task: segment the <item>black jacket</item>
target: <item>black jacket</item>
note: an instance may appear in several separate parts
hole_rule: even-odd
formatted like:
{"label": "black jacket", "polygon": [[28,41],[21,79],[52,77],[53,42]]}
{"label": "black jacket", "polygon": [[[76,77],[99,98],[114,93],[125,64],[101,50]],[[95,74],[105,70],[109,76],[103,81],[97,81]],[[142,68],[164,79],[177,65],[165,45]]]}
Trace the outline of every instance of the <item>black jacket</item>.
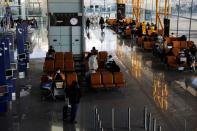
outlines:
{"label": "black jacket", "polygon": [[[78,104],[80,101],[81,95],[82,97],[81,90],[79,87],[71,87],[71,89],[69,93],[69,100],[71,104]],[[78,86],[78,85],[77,84],[77,86]]]}

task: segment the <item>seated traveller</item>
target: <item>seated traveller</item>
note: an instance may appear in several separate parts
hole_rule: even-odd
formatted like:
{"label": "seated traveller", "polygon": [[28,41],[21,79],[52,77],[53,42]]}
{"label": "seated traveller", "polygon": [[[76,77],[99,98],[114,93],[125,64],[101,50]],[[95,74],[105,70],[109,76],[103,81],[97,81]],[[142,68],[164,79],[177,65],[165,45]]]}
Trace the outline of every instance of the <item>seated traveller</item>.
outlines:
{"label": "seated traveller", "polygon": [[196,51],[197,51],[195,43],[194,45],[193,43],[192,47],[189,48],[189,50],[193,56],[196,56]]}
{"label": "seated traveller", "polygon": [[50,46],[48,52],[50,54],[56,53],[55,52],[55,51],[53,47],[54,46]]}
{"label": "seated traveller", "polygon": [[181,41],[187,41],[187,37],[184,35],[183,35],[178,39]]}
{"label": "seated traveller", "polygon": [[157,43],[153,45],[153,51],[152,49],[154,57],[155,56],[159,56],[157,57],[161,58],[162,61],[163,57],[163,52],[159,44],[160,43]]}
{"label": "seated traveller", "polygon": [[91,53],[94,54],[98,54],[98,49],[97,51],[95,47],[92,47]]}
{"label": "seated traveller", "polygon": [[65,76],[64,75],[61,71],[60,68],[58,68],[55,75],[54,76],[54,80],[65,80]]}
{"label": "seated traveller", "polygon": [[109,64],[109,67],[107,69],[108,71],[113,72],[120,72],[120,68],[116,63],[114,60]]}
{"label": "seated traveller", "polygon": [[110,63],[115,60],[112,58],[112,55],[109,55],[107,59],[107,62],[105,63]]}
{"label": "seated traveller", "polygon": [[114,60],[111,55],[109,55],[105,64],[106,69],[110,68],[111,65]]}
{"label": "seated traveller", "polygon": [[190,51],[186,54],[187,59],[187,63],[191,70],[195,71],[195,59],[196,61],[195,55],[194,57]]}
{"label": "seated traveller", "polygon": [[186,57],[186,55],[184,51],[180,51],[178,56],[177,57],[177,63],[180,65],[185,64],[187,60]]}
{"label": "seated traveller", "polygon": [[54,60],[54,55],[55,51],[53,47],[54,46],[50,46],[48,51],[46,55],[46,59],[49,60]]}
{"label": "seated traveller", "polygon": [[149,30],[150,28],[150,23],[148,21],[146,25],[146,30]]}
{"label": "seated traveller", "polygon": [[33,28],[37,28],[38,27],[37,22],[35,18],[34,17],[31,21],[31,23],[30,23]]}
{"label": "seated traveller", "polygon": [[158,41],[161,45],[163,43],[163,39],[162,35],[158,35]]}
{"label": "seated traveller", "polygon": [[176,37],[176,35],[172,32],[170,36],[171,37]]}

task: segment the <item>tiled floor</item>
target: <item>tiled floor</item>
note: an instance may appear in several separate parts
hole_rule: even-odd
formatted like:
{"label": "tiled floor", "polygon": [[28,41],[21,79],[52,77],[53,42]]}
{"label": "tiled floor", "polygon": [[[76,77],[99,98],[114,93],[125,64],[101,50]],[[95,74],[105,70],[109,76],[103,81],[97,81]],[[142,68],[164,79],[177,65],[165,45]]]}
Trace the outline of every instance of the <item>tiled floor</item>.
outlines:
{"label": "tiled floor", "polygon": [[[153,57],[151,53],[142,51],[133,45],[131,40],[124,40],[108,29],[105,30],[105,35],[103,40],[101,41],[100,30],[96,29],[91,29],[89,38],[86,37],[86,51],[90,51],[94,45],[99,51],[104,50],[108,51],[112,54],[124,73],[127,84],[126,88],[109,90],[93,91],[86,91],[81,101],[77,119],[78,123],[74,125],[62,121],[62,108],[65,102],[60,100],[54,101],[41,101],[39,83],[39,78],[42,73],[42,66],[44,59],[42,58],[32,59],[30,66],[31,66],[28,79],[17,81],[17,93],[21,92],[21,87],[28,84],[32,85],[30,89],[24,89],[27,93],[12,103],[12,107],[8,113],[0,116],[0,131],[78,131],[95,131],[94,126],[94,108],[97,106],[104,131],[111,131],[111,111],[113,107],[115,111],[115,131],[128,131],[127,125],[128,119],[128,107],[131,107],[131,125],[132,131],[144,131],[143,126],[143,111],[145,106],[147,107],[148,111],[152,113],[153,118],[157,118],[157,125],[161,125],[163,131],[196,131],[197,125],[197,99],[179,86],[175,81],[182,81],[194,74],[191,72],[179,72],[175,70],[171,70],[166,69],[164,64],[161,63],[159,59]],[[42,50],[43,50],[43,46],[37,45]],[[36,56],[38,52],[34,52]],[[184,128],[186,122],[186,130]]]}

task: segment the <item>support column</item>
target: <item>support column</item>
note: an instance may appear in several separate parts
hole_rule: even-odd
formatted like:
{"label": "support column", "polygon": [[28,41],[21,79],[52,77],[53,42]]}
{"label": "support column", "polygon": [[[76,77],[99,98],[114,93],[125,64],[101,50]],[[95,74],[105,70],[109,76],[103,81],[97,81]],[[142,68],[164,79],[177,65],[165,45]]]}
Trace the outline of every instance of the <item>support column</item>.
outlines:
{"label": "support column", "polygon": [[157,26],[158,22],[158,18],[159,6],[159,0],[156,0],[156,18],[155,16],[156,20],[155,23]]}
{"label": "support column", "polygon": [[125,0],[117,0],[117,19],[120,20],[124,19],[125,17]]}

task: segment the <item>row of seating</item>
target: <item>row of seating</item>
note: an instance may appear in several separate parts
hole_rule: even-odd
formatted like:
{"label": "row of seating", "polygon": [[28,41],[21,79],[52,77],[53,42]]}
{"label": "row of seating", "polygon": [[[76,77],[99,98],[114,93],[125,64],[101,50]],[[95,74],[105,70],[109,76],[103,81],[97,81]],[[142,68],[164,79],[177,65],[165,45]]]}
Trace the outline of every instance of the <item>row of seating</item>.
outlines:
{"label": "row of seating", "polygon": [[152,50],[153,44],[154,46],[155,41],[144,41],[143,44],[143,48],[147,50]]}
{"label": "row of seating", "polygon": [[[107,19],[106,22],[109,26],[113,26],[118,24],[117,19],[115,19],[109,18],[111,19]],[[130,18],[126,18],[124,19],[123,20],[123,24],[127,25],[133,22],[131,21],[134,19]]]}
{"label": "row of seating", "polygon": [[147,50],[152,50],[153,45],[155,44],[155,41],[149,41],[151,40],[147,41],[144,41],[144,37],[137,37],[136,42],[137,46],[142,47]]}
{"label": "row of seating", "polygon": [[181,41],[179,37],[165,37],[165,42],[164,43],[166,47],[168,44],[172,44],[172,47],[175,48],[189,48],[195,43],[192,41],[188,41],[182,40]]}
{"label": "row of seating", "polygon": [[[169,40],[168,36],[167,39],[164,43],[164,51],[168,50],[168,48],[169,44],[173,47],[172,48],[174,54],[178,54],[180,50],[180,49],[185,48],[183,49],[188,49],[193,46],[194,42],[192,41],[173,41]],[[155,42],[156,41],[145,41],[144,42],[143,37],[138,37],[136,43],[137,45],[143,47],[144,49],[151,50]],[[170,41],[171,43],[167,43]]]}
{"label": "row of seating", "polygon": [[183,62],[182,62],[180,65],[177,61],[178,58],[175,56],[167,56],[167,63],[168,67],[171,67],[177,69],[179,67],[189,67],[188,63],[187,65],[187,60]]}
{"label": "row of seating", "polygon": [[[105,60],[103,61],[107,60],[108,54],[108,52],[106,51],[99,51],[97,54],[99,60]],[[83,52],[82,55],[83,53],[83,58],[86,58],[87,56],[90,52]]]}
{"label": "row of seating", "polygon": [[125,87],[126,83],[125,82],[124,76],[122,72],[113,72],[115,73],[107,72],[101,72],[103,73],[98,72],[96,73],[91,74],[91,87],[96,89],[101,88],[120,88]]}
{"label": "row of seating", "polygon": [[[172,50],[173,54],[177,57],[178,56],[181,49],[187,49],[191,48],[194,44],[194,42],[192,41],[172,41]],[[166,41],[164,47],[165,47],[164,50],[164,52],[168,52],[166,51],[170,49],[168,49],[169,43],[168,46]]]}
{"label": "row of seating", "polygon": [[180,55],[179,57],[181,49],[187,49],[191,47],[194,43],[191,41],[178,41],[180,40],[176,37],[167,37],[165,38],[164,47],[164,53],[168,52],[170,46],[170,48],[172,48],[173,55],[167,56],[166,55],[167,59],[167,63],[168,67],[174,68],[177,69],[179,67],[188,67],[189,65],[187,63],[187,59],[185,56],[186,61],[179,63],[178,62],[180,58]]}
{"label": "row of seating", "polygon": [[[151,30],[147,30],[147,34],[145,35],[150,36],[151,36],[153,32],[157,34],[158,34],[162,35],[163,31],[161,30],[153,30],[155,31]],[[129,37],[131,37],[132,29],[131,28],[127,28],[124,30],[124,34],[123,32],[124,36],[131,38]]]}
{"label": "row of seating", "polygon": [[68,61],[73,61],[73,56],[72,52],[55,52],[54,57],[55,60],[60,60],[65,61],[63,60]]}
{"label": "row of seating", "polygon": [[192,45],[191,46],[192,42],[190,41],[172,41],[172,47],[175,48],[190,48]]}
{"label": "row of seating", "polygon": [[75,70],[73,56],[72,52],[55,52],[53,55],[54,59],[45,59],[45,61],[43,67],[43,71],[46,73],[50,73],[56,71],[59,67],[61,71],[70,72],[76,71]]}
{"label": "row of seating", "polygon": [[[73,73],[62,74],[64,75],[64,81],[63,79],[64,83],[64,87],[69,88],[71,87],[73,81],[78,81],[77,75],[74,71]],[[54,74],[52,74],[49,76],[53,79],[49,79],[48,75],[42,75],[40,79],[41,79],[41,84],[55,81],[54,78]]]}
{"label": "row of seating", "polygon": [[156,41],[144,41],[144,38],[143,37],[139,37],[136,39],[136,43],[139,47],[143,47],[143,49],[148,50],[152,50],[152,48]]}
{"label": "row of seating", "polygon": [[116,25],[117,20],[115,19],[109,18],[111,19],[107,19],[106,22],[109,26]]}
{"label": "row of seating", "polygon": [[43,71],[46,73],[50,73],[56,71],[59,67],[61,71],[69,72],[73,72],[75,71],[74,62],[75,61],[69,60],[71,61],[56,60],[46,60],[44,63],[43,67]]}

